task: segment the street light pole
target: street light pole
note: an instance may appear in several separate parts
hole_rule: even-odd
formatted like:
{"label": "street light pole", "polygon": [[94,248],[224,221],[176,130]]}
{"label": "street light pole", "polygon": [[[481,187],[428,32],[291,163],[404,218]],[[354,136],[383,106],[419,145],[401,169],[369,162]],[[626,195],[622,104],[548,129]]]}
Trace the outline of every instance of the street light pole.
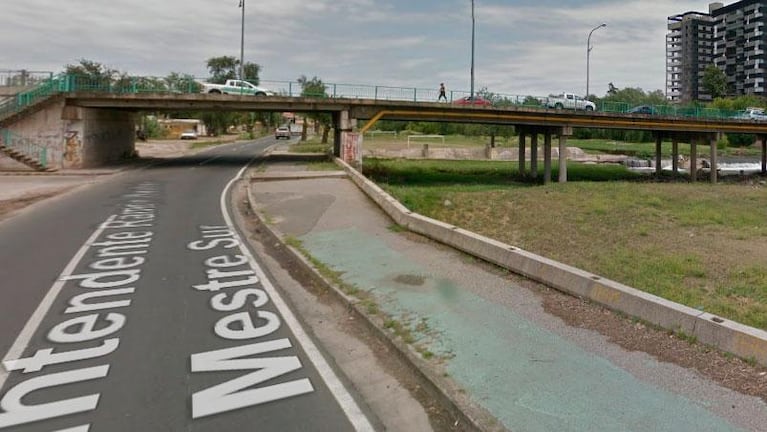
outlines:
{"label": "street light pole", "polygon": [[586,93],[585,98],[588,99],[589,95],[589,84],[590,62],[590,53],[593,47],[591,45],[590,40],[593,32],[608,25],[606,23],[602,23],[602,24],[596,27],[591,30],[588,36],[587,43],[587,58],[586,89]]}
{"label": "street light pole", "polygon": [[474,61],[475,39],[475,23],[474,4],[474,0],[471,0],[471,9],[472,29],[471,52],[471,74],[470,93],[470,97],[473,101],[474,93]]}
{"label": "street light pole", "polygon": [[242,10],[241,38],[241,52],[240,59],[239,76],[240,80],[244,80],[244,36],[245,14],[245,0],[240,0],[239,6]]}

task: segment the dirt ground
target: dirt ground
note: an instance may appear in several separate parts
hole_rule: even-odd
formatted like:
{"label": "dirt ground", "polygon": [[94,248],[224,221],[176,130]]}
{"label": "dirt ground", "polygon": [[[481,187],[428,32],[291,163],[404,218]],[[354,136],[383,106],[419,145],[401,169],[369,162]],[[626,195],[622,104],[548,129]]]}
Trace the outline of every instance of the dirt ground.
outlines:
{"label": "dirt ground", "polygon": [[723,353],[707,346],[681,339],[671,332],[653,327],[619,315],[604,308],[586,301],[527,281],[527,286],[540,294],[543,298],[545,311],[559,317],[573,327],[590,329],[606,336],[613,342],[627,350],[645,352],[661,361],[675,364],[696,371],[703,376],[726,387],[741,393],[758,397],[767,403],[767,368],[743,360]]}

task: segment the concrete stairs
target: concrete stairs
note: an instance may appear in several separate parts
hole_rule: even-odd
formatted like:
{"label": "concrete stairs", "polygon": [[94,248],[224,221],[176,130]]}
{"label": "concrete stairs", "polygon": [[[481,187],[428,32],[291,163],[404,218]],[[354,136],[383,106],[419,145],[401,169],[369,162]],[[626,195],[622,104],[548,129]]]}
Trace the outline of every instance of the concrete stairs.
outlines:
{"label": "concrete stairs", "polygon": [[0,153],[4,154],[13,159],[37,171],[42,172],[53,172],[58,171],[54,168],[46,167],[42,162],[15,149],[6,146],[0,143]]}

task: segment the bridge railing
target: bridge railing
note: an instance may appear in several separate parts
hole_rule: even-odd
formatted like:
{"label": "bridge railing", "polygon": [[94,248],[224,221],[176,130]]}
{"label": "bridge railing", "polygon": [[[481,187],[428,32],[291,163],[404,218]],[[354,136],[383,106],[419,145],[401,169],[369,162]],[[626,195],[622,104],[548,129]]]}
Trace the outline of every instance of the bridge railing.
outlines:
{"label": "bridge railing", "polygon": [[12,70],[0,69],[0,87],[24,87],[33,86],[38,84],[53,77],[53,72],[21,70]]}
{"label": "bridge railing", "polygon": [[[174,75],[170,77],[151,77],[111,76],[95,77],[60,74],[51,77],[41,82],[34,88],[17,95],[14,99],[0,103],[0,119],[27,106],[56,93],[79,91],[104,92],[122,94],[155,93],[190,94],[201,91],[200,82],[205,81],[189,75]],[[270,89],[279,95],[293,97],[302,95],[320,97],[422,102],[437,102],[439,90],[422,88],[332,83],[325,83],[324,93],[316,94],[304,94],[301,84],[296,81],[277,81],[261,80],[260,85]],[[679,117],[719,119],[737,118],[738,112],[695,106],[687,107],[672,105],[653,105],[652,114]],[[497,94],[484,94],[497,107],[519,106],[544,109],[549,98],[529,95]],[[604,101],[599,105],[599,111],[611,113],[628,113],[632,107],[629,103]],[[448,103],[470,95],[467,91],[448,91]]]}
{"label": "bridge railing", "polygon": [[39,162],[44,169],[48,166],[47,155],[48,157],[48,149],[42,145],[38,144],[32,139],[26,138],[14,133],[7,129],[0,129],[0,145],[29,157]]}

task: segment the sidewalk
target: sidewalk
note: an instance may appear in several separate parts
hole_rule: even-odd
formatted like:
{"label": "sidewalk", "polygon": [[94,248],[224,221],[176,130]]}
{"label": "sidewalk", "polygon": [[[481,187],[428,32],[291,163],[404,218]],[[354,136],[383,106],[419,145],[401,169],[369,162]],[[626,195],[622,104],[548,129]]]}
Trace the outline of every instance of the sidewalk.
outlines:
{"label": "sidewalk", "polygon": [[[660,361],[642,352],[628,352],[599,333],[570,326],[544,309],[543,295],[527,281],[479,262],[471,257],[398,228],[353,182],[333,172],[307,173],[301,163],[267,163],[265,172],[253,172],[250,193],[256,212],[277,235],[299,240],[301,247],[315,259],[339,273],[343,282],[369,294],[384,317],[385,329],[391,336],[397,327],[422,359],[414,364],[439,386],[444,387],[450,398],[472,418],[481,419],[472,412],[489,412],[505,427],[514,431],[760,431],[767,423],[767,405],[758,398],[745,396],[720,386],[687,369]],[[484,430],[498,429],[492,422],[478,420]]]}

